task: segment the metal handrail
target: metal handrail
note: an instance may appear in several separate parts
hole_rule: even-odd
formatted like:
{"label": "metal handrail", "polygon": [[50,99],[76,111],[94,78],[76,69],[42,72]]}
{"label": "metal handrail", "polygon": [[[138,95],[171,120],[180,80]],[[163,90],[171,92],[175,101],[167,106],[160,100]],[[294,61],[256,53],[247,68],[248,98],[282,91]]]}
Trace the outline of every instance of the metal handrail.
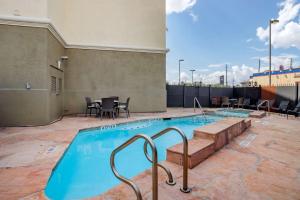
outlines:
{"label": "metal handrail", "polygon": [[196,112],[196,103],[197,103],[201,111],[201,113],[204,117],[206,119],[205,113],[198,99],[196,98],[198,97],[194,97],[194,112]]}
{"label": "metal handrail", "polygon": [[157,157],[157,150],[155,145],[153,141],[149,136],[143,134],[139,134],[134,136],[118,147],[111,153],[110,162],[111,167],[112,171],[117,178],[121,181],[129,185],[134,191],[138,200],[142,200],[142,196],[140,191],[136,184],[130,180],[125,177],[121,176],[118,172],[115,167],[115,155],[122,150],[137,140],[141,138],[145,140],[146,142],[150,144],[152,151],[152,199],[154,200],[158,200],[158,182]]}
{"label": "metal handrail", "polygon": [[[180,188],[181,191],[185,193],[187,193],[191,192],[191,190],[188,186],[188,141],[186,135],[179,129],[175,127],[169,127],[159,132],[152,136],[150,138],[154,140],[165,134],[171,131],[175,131],[179,133],[181,135],[183,142],[183,184],[182,188]],[[173,182],[173,178],[171,173],[169,169],[164,166],[160,164],[157,166],[159,166],[164,169],[167,174],[169,179],[168,181],[172,183]],[[144,144],[144,152],[149,161],[152,162],[148,154],[147,149],[147,140]]]}
{"label": "metal handrail", "polygon": [[259,112],[259,108],[265,103],[267,103],[268,111],[269,115],[270,113],[270,101],[268,100],[264,100],[259,104],[257,105],[257,109]]}

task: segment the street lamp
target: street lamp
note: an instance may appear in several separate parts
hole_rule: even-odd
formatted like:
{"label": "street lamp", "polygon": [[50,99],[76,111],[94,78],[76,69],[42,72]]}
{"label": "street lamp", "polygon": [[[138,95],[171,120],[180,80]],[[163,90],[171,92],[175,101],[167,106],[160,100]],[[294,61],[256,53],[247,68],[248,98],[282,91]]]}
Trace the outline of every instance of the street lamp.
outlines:
{"label": "street lamp", "polygon": [[193,73],[196,71],[193,69],[189,71],[193,72],[192,73],[192,85],[194,85],[193,82]]}
{"label": "street lamp", "polygon": [[269,86],[271,86],[271,73],[272,57],[271,59],[272,53],[272,46],[271,42],[273,41],[271,41],[272,29],[272,24],[275,24],[279,22],[279,20],[275,19],[271,19],[269,22]]}
{"label": "street lamp", "polygon": [[184,59],[179,59],[179,85],[181,85],[181,76],[180,78],[181,74],[181,65],[180,65],[182,61],[183,63]]}

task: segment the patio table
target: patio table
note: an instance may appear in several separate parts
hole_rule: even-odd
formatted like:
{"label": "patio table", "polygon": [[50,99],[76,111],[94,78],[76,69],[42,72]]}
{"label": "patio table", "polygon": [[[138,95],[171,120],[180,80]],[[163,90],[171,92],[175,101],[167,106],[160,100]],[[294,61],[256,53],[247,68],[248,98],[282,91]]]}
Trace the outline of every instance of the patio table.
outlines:
{"label": "patio table", "polygon": [[234,108],[234,104],[239,100],[235,98],[231,98],[230,100],[229,98],[229,101],[231,105],[232,108]]}

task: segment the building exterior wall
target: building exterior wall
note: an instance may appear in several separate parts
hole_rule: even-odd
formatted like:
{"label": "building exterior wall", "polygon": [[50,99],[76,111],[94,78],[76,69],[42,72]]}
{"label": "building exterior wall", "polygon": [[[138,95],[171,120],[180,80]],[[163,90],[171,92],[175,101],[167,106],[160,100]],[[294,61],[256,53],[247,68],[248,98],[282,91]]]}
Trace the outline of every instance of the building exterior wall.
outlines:
{"label": "building exterior wall", "polygon": [[[0,106],[0,126],[7,125],[11,126],[16,125],[34,125],[48,123],[48,118],[47,99],[48,95],[47,74],[46,66],[47,60],[46,56],[47,48],[46,40],[47,34],[47,29],[4,25],[0,25]],[[26,83],[31,84],[31,89],[26,89]]]}
{"label": "building exterior wall", "polygon": [[[64,91],[64,72],[65,66],[68,62],[62,62],[61,69],[58,69],[58,65],[57,62],[60,58],[62,56],[66,55],[66,50],[53,35],[48,31],[47,32],[47,74],[48,97],[48,105],[49,121],[53,121],[57,119],[63,115],[64,107],[63,109]],[[52,76],[56,78],[56,90],[55,92],[51,91],[51,78]],[[59,79],[61,79],[62,83],[62,89],[63,90],[59,91]]]}
{"label": "building exterior wall", "polygon": [[[84,97],[100,98],[110,96],[119,96],[121,101],[125,101],[127,97],[131,97],[130,106],[131,112],[153,112],[166,110],[165,65],[165,1],[156,0],[152,1],[140,0],[111,1],[97,0],[86,1],[80,0],[30,0],[23,1],[9,0],[0,0],[0,122],[0,126],[33,125],[41,125],[49,123],[57,119],[64,114],[83,113],[85,108]],[[62,91],[51,91],[51,77],[56,77],[56,88],[61,78]],[[69,60],[63,63],[62,69],[57,69],[57,62],[61,56],[68,56]],[[26,90],[26,83],[32,86]]]}
{"label": "building exterior wall", "polygon": [[67,4],[66,29],[65,33],[67,42],[71,44],[84,45],[91,45],[110,46],[144,48],[154,48],[165,49],[165,32],[166,28],[165,19],[165,1],[157,0],[116,0],[112,1],[102,0],[89,0],[89,4],[84,0],[66,0]]}
{"label": "building exterior wall", "polygon": [[31,18],[43,18],[43,19],[47,18],[47,0],[0,0],[0,15],[3,16],[21,16]]}
{"label": "building exterior wall", "polygon": [[145,53],[113,51],[88,50],[72,49],[67,49],[67,54],[69,57],[68,65],[65,69],[65,109],[67,114],[76,113],[83,113],[85,108],[84,96],[89,96],[95,99],[111,96],[119,96],[121,101],[125,101],[127,97],[131,97],[130,110],[134,112],[144,112],[165,111],[166,107],[165,54]]}
{"label": "building exterior wall", "polygon": [[[291,72],[293,73],[276,74],[271,76],[271,82],[272,86],[289,86],[294,85],[298,82],[300,82],[300,72]],[[251,77],[250,82],[256,82],[259,87],[259,85],[264,86],[268,86],[269,84],[269,80],[268,71],[265,75],[261,76],[255,76]]]}

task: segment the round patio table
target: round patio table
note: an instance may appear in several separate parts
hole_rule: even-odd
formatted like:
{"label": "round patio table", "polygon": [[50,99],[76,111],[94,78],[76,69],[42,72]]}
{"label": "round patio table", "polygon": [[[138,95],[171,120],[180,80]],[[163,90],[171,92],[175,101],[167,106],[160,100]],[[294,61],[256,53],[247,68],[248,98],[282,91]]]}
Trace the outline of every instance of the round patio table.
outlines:
{"label": "round patio table", "polygon": [[237,103],[238,100],[236,98],[233,98],[229,99],[230,104],[232,108],[233,110],[234,108],[234,104]]}

